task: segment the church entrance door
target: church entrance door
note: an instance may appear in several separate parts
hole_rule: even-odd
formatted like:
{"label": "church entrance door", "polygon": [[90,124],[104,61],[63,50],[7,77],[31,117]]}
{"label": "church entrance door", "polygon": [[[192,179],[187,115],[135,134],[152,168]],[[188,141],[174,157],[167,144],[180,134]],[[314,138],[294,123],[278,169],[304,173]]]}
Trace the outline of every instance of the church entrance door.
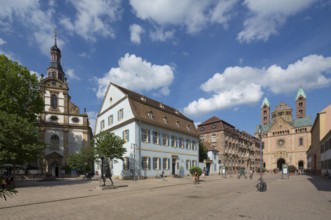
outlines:
{"label": "church entrance door", "polygon": [[277,160],[277,167],[280,172],[282,169],[282,165],[285,164],[285,159],[281,158]]}

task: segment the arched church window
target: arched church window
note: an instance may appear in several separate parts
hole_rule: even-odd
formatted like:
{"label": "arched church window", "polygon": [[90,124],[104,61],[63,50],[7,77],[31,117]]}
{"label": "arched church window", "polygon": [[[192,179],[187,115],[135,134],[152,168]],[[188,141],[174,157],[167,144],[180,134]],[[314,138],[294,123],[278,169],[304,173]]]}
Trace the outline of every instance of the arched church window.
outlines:
{"label": "arched church window", "polygon": [[54,109],[58,108],[57,107],[57,97],[54,93],[51,97],[51,107]]}
{"label": "arched church window", "polygon": [[303,138],[301,136],[299,139],[299,145],[302,146],[303,144]]}
{"label": "arched church window", "polygon": [[60,140],[59,141],[59,136],[57,135],[52,135],[51,138],[51,144],[50,149],[53,150],[59,150]]}

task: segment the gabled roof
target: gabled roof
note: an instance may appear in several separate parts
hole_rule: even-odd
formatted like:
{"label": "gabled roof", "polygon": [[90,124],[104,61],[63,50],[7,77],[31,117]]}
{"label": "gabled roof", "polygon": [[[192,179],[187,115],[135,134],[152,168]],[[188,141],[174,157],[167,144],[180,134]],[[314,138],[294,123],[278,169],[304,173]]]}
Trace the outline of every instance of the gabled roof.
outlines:
{"label": "gabled roof", "polygon": [[170,114],[172,114],[182,118],[186,120],[192,121],[192,120],[188,118],[177,110],[160,102],[145,96],[132,91],[125,88],[112,83],[112,84],[118,88],[124,93],[128,96],[128,98],[142,104],[158,109],[162,109],[162,111],[164,111]]}
{"label": "gabled roof", "polygon": [[162,127],[179,132],[194,136],[198,136],[193,120],[188,118],[177,110],[173,108],[155,100],[132,91],[112,83],[116,87],[120,90],[127,95],[133,114],[136,119],[145,123],[157,126]]}
{"label": "gabled roof", "polygon": [[202,125],[209,124],[221,121],[221,119],[217,118],[219,117],[214,116],[210,118],[204,122],[199,125]]}

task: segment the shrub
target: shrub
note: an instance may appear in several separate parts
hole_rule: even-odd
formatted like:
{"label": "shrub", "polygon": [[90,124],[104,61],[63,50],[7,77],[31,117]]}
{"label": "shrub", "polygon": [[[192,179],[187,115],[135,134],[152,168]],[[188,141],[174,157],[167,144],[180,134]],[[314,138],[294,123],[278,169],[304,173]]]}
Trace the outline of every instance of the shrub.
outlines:
{"label": "shrub", "polygon": [[193,177],[194,175],[195,174],[193,173],[198,172],[199,177],[202,173],[202,169],[199,167],[193,166],[195,167],[191,167],[190,169],[190,173]]}
{"label": "shrub", "polygon": [[289,172],[295,172],[297,170],[296,166],[293,165],[289,165],[288,168]]}

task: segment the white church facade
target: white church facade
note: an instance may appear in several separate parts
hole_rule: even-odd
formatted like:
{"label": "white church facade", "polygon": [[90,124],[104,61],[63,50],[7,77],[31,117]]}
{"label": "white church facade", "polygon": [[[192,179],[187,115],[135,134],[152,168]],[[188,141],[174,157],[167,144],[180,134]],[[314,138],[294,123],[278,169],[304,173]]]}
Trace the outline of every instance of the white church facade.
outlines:
{"label": "white church facade", "polygon": [[80,114],[80,108],[71,102],[71,98],[69,95],[69,90],[68,83],[61,65],[61,51],[57,46],[55,38],[55,45],[51,47],[51,61],[47,70],[47,75],[44,79],[43,74],[40,83],[40,89],[44,102],[44,111],[40,116],[40,121],[39,121],[41,141],[46,144],[45,157],[40,165],[43,173],[49,173],[56,177],[62,176],[66,160],[66,159],[70,153],[77,153],[83,147],[89,145],[92,134],[91,130],[89,126],[88,116],[85,112]]}
{"label": "white church facade", "polygon": [[[95,136],[102,132],[112,132],[125,140],[124,146],[127,151],[123,160],[110,161],[110,165],[114,177],[123,178],[139,178],[154,177],[164,171],[166,175],[188,175],[190,167],[198,165],[199,158],[198,141],[198,136],[193,121],[185,116],[177,110],[169,106],[114,84],[110,83],[108,87],[96,120]],[[95,172],[101,174],[101,164],[100,160],[95,163]]]}

